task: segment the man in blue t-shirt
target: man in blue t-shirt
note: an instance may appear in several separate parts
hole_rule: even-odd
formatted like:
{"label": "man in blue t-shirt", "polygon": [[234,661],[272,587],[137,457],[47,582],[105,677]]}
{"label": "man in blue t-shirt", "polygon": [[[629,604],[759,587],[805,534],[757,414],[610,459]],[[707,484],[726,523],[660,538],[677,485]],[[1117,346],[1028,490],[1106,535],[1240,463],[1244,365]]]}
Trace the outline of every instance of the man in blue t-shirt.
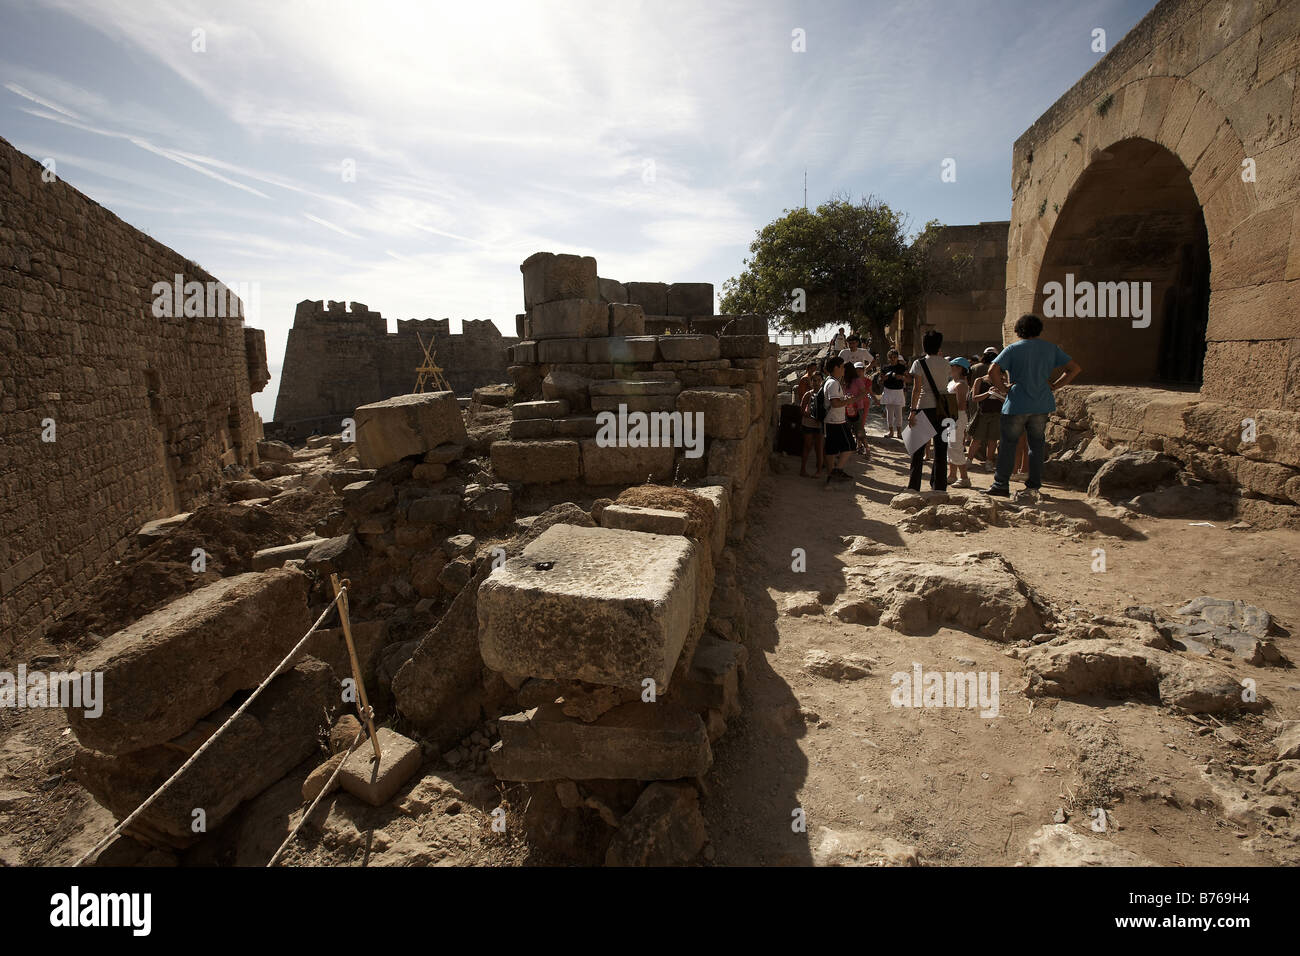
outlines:
{"label": "man in blue t-shirt", "polygon": [[[1057,345],[1039,339],[1044,325],[1039,316],[1027,314],[1018,319],[1014,328],[1019,340],[1001,350],[989,368],[989,377],[996,390],[1006,395],[1000,421],[1001,433],[995,478],[988,494],[1007,497],[1018,444],[1022,434],[1027,434],[1029,457],[1027,488],[1037,492],[1042,480],[1047,417],[1056,407],[1054,391],[1075,379],[1083,369]],[[1008,375],[1012,383],[1008,391],[1007,385]],[[1055,379],[1058,369],[1065,370]]]}

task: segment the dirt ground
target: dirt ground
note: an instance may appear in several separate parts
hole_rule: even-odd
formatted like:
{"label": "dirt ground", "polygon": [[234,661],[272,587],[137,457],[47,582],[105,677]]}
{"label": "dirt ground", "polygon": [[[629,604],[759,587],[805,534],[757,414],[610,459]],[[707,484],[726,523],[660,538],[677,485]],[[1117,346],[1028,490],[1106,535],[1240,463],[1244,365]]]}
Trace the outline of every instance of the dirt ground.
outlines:
{"label": "dirt ground", "polygon": [[[884,627],[862,627],[823,615],[791,616],[780,611],[796,592],[840,593],[845,568],[872,563],[877,556],[848,554],[842,537],[861,534],[889,546],[883,553],[943,560],[964,551],[997,550],[1045,597],[1056,604],[1115,614],[1134,604],[1178,606],[1201,594],[1241,599],[1269,610],[1285,633],[1293,635],[1300,613],[1296,574],[1300,535],[1292,531],[1245,532],[1193,525],[1189,520],[1139,519],[1129,540],[1100,534],[1070,536],[1047,527],[989,528],[975,532],[901,532],[889,499],[907,485],[903,444],[884,438],[876,426],[873,462],[850,464],[855,486],[829,487],[798,475],[798,460],[785,458],[785,472],[767,479],[751,506],[743,557],[752,632],[743,714],[716,747],[705,810],[718,865],[808,865],[827,836],[867,854],[891,840],[914,848],[927,864],[1008,865],[1024,860],[1027,841],[1061,809],[1076,830],[1162,865],[1276,865],[1300,862],[1292,820],[1234,814],[1222,773],[1213,784],[1202,772],[1208,763],[1255,766],[1273,759],[1271,720],[1300,717],[1300,679],[1294,669],[1233,666],[1275,704],[1271,711],[1239,718],[1217,736],[1218,721],[1177,715],[1157,702],[1104,700],[1075,701],[1025,697],[1024,667],[998,642],[944,628],[929,636],[906,636]],[[926,670],[999,672],[1001,716],[988,720],[972,709],[891,707],[891,674],[911,670],[914,661]],[[804,657],[812,650],[870,658],[869,676],[838,682],[807,673]],[[1050,487],[1038,510],[1085,518],[1092,510],[1083,495]],[[1276,642],[1287,659],[1300,660],[1300,640],[1282,635]],[[971,468],[972,491],[987,489],[993,476]],[[807,571],[792,571],[793,548],[806,549]],[[1106,549],[1106,572],[1093,572],[1094,548]],[[1106,810],[1105,832],[1094,833],[1096,805]],[[807,832],[794,832],[792,813],[803,810]]]}
{"label": "dirt ground", "polygon": [[[1295,865],[1300,863],[1299,814],[1268,798],[1237,769],[1269,763],[1279,720],[1300,718],[1300,678],[1295,670],[1222,662],[1240,676],[1254,678],[1272,709],[1223,721],[1178,714],[1152,700],[1067,700],[1025,697],[1024,666],[1005,644],[946,628],[922,637],[847,623],[823,614],[794,616],[782,610],[795,595],[814,591],[827,600],[843,591],[846,569],[868,565],[885,554],[941,559],[966,551],[997,550],[1055,606],[1115,614],[1136,603],[1174,608],[1199,595],[1239,598],[1271,611],[1281,631],[1275,643],[1289,660],[1300,660],[1300,594],[1295,584],[1300,532],[1234,531],[1176,520],[1142,518],[1122,524],[1098,516],[1084,495],[1049,487],[1038,512],[1092,518],[1114,534],[1076,534],[1052,526],[904,533],[889,500],[907,484],[901,443],[885,439],[873,418],[873,461],[851,463],[854,485],[831,486],[799,476],[797,459],[764,480],[749,510],[747,538],[739,550],[738,569],[746,583],[749,658],[743,712],[717,744],[702,803],[712,843],[703,857],[714,865],[803,865],[885,858],[939,865],[1012,865],[1027,860],[1030,840],[1056,816],[1079,834],[1117,851],[1107,862],[1149,861],[1161,865]],[[450,771],[431,753],[417,782],[387,806],[372,810],[344,793],[327,798],[286,855],[285,865],[535,865],[556,862],[529,848],[522,834],[527,787],[506,788],[485,771]],[[61,710],[0,710],[0,865],[68,865],[111,829],[115,821],[67,773],[74,744]],[[120,863],[262,865],[302,816],[301,786],[310,762],[246,805],[203,848],[180,855],[129,856]],[[918,662],[924,669],[998,672],[1001,715],[987,719],[974,710],[893,708],[890,677]],[[862,661],[867,675],[837,681],[808,672],[805,659],[814,650]],[[856,535],[878,542],[878,554],[850,554],[843,538]],[[491,813],[499,804],[509,809],[507,834],[492,832]],[[973,492],[989,487],[992,477],[972,467]],[[805,549],[806,571],[791,570],[794,548]],[[1106,549],[1106,572],[1093,572],[1096,547]],[[1104,831],[1095,831],[1094,807],[1105,809]],[[801,811],[806,831],[791,828]]]}

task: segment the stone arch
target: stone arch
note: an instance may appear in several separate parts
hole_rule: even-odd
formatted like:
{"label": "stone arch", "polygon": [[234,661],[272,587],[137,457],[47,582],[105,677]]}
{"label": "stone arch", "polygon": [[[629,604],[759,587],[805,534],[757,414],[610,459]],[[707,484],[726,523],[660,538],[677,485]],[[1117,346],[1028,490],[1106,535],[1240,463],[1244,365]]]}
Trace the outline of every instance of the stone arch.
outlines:
{"label": "stone arch", "polygon": [[1180,76],[1147,76],[1131,80],[1054,124],[1050,132],[1032,129],[1017,143],[1004,336],[1013,338],[1012,326],[1019,315],[1043,305],[1041,276],[1054,232],[1064,222],[1067,231],[1103,163],[1118,157],[1137,167],[1136,143],[1149,143],[1149,156],[1171,168],[1176,159],[1203,218],[1210,271],[1206,366],[1207,393],[1231,388],[1229,344],[1272,338],[1247,312],[1248,301],[1264,284],[1280,282],[1286,263],[1290,209],[1276,207],[1242,176],[1245,147],[1224,110],[1207,91]]}

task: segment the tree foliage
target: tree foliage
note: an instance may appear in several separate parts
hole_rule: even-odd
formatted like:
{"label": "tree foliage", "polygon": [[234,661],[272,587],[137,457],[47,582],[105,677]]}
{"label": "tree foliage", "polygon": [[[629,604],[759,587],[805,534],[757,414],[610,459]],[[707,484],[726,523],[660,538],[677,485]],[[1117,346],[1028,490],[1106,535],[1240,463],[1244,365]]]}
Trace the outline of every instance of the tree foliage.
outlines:
{"label": "tree foliage", "polygon": [[960,282],[971,258],[944,256],[939,238],[942,225],[934,220],[910,238],[908,218],[883,202],[867,196],[856,203],[837,195],[813,210],[788,210],[757,233],[742,272],[724,283],[720,309],[727,313],[757,313],[782,332],[810,332],[831,324],[870,329],[878,343],[884,341],[884,328],[899,308],[923,303],[925,295],[950,289]]}

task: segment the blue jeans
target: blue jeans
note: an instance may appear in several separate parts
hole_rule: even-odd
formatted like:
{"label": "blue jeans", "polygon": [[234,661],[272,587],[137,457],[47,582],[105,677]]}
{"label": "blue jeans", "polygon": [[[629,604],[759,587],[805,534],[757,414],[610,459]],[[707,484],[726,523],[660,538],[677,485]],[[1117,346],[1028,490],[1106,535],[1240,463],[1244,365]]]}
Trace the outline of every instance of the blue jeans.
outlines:
{"label": "blue jeans", "polygon": [[1033,489],[1041,488],[1044,457],[1046,425],[1049,417],[1047,413],[1017,415],[1003,413],[1000,420],[1001,437],[998,449],[997,464],[993,487],[1008,489],[1021,434],[1027,434],[1029,457],[1027,487]]}

